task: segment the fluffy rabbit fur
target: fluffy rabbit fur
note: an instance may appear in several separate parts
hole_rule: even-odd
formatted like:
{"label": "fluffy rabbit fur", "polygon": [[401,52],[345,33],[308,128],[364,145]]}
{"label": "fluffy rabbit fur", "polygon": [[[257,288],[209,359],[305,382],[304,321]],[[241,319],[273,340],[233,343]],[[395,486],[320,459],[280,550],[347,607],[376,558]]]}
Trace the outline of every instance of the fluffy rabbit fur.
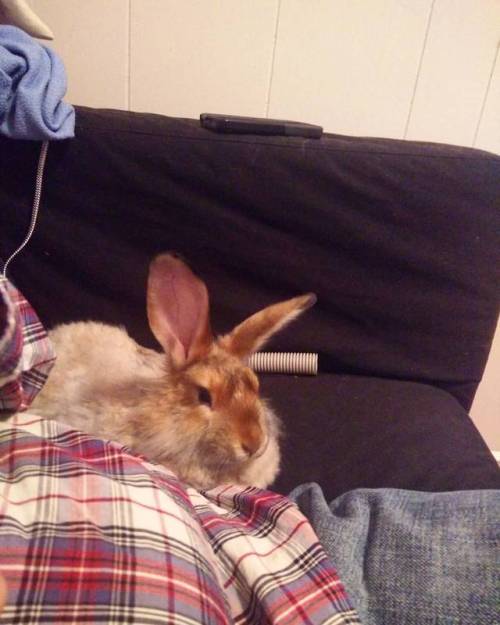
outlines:
{"label": "fluffy rabbit fur", "polygon": [[59,326],[49,333],[57,353],[56,363],[46,384],[32,406],[40,415],[60,421],[86,432],[123,443],[137,452],[170,468],[182,479],[200,489],[226,482],[266,487],[275,480],[279,467],[279,420],[267,403],[259,397],[259,383],[255,373],[245,365],[245,359],[262,346],[269,337],[312,305],[316,299],[313,294],[303,295],[271,306],[251,316],[225,336],[214,338],[210,330],[208,293],[205,284],[174,254],[161,254],[151,263],[148,280],[147,307],[150,327],[164,350],[162,354],[139,346],[122,328],[94,322],[78,322]]}

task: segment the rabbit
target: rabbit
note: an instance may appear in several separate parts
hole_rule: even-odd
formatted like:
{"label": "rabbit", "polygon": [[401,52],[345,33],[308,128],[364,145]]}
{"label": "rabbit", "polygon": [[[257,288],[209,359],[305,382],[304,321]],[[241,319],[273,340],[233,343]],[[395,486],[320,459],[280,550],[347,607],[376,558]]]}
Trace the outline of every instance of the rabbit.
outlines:
{"label": "rabbit", "polygon": [[265,488],[272,484],[279,470],[280,458],[279,442],[280,422],[268,403],[259,397],[259,380],[245,360],[263,345],[267,339],[315,303],[316,296],[310,293],[272,305],[252,315],[224,336],[214,337],[210,328],[208,291],[204,282],[175,254],[163,253],[150,263],[147,287],[147,311],[149,326],[165,353],[141,347],[129,336],[124,328],[91,321],[74,322],[58,326],[49,332],[57,357],[51,374],[31,407],[41,416],[65,423],[84,432],[121,443],[147,459],[165,465],[181,479],[198,489],[206,489],[228,482]]}

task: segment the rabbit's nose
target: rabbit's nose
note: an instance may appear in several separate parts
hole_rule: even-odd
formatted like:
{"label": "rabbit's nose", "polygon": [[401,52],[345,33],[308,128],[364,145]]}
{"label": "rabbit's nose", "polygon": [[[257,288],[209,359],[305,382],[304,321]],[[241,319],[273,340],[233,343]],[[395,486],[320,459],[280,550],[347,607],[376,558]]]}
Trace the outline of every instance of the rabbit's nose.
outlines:
{"label": "rabbit's nose", "polygon": [[255,455],[261,446],[261,442],[260,437],[252,437],[247,439],[241,443],[241,447],[244,452],[249,456]]}
{"label": "rabbit's nose", "polygon": [[249,457],[254,455],[258,452],[262,445],[264,436],[264,433],[261,426],[256,419],[250,418],[246,413],[244,419],[238,423],[238,439],[241,450]]}
{"label": "rabbit's nose", "polygon": [[259,448],[259,445],[255,442],[253,441],[249,443],[242,443],[241,445],[242,449],[248,456],[252,456],[256,453]]}

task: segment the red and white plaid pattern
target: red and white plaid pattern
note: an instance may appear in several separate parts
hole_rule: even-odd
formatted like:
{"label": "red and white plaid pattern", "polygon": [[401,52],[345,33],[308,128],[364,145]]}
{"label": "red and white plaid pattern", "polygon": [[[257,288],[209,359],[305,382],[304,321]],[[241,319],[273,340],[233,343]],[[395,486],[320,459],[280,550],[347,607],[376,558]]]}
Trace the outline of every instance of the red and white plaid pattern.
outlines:
{"label": "red and white plaid pattern", "polygon": [[336,624],[359,623],[344,590],[307,520],[290,500],[270,492],[233,486],[222,486],[202,494],[185,486],[163,467],[147,463],[116,444],[94,438],[26,412],[0,423],[0,568],[9,586],[8,602],[0,623],[101,623],[158,624],[225,623]]}
{"label": "red and white plaid pattern", "polygon": [[[83,434],[24,411],[0,423],[0,570],[8,583],[8,599],[0,624],[57,624],[126,623],[132,625],[176,625],[250,623],[354,625],[360,623],[335,572],[306,518],[289,499],[260,489],[224,486],[202,493],[183,485],[170,471],[139,458],[117,444]],[[0,335],[12,327],[1,311],[13,311],[13,307],[0,308]],[[0,377],[4,366],[0,360]]]}
{"label": "red and white plaid pattern", "polygon": [[20,292],[6,279],[0,277],[0,411],[15,411],[27,408],[43,385],[55,360],[55,355],[46,333],[35,312]]}

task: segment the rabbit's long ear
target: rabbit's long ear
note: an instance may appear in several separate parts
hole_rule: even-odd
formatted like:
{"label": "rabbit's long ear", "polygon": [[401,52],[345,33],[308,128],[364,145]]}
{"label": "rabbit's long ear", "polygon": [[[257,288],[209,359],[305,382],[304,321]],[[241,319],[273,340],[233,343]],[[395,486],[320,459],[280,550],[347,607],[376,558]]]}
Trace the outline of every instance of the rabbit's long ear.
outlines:
{"label": "rabbit's long ear", "polygon": [[153,333],[166,352],[175,367],[180,367],[196,358],[202,357],[209,349],[213,340],[210,328],[209,313],[209,301],[207,289],[203,281],[194,275],[187,265],[173,254],[161,254],[152,261],[149,271],[147,294],[147,309],[149,324]]}
{"label": "rabbit's long ear", "polygon": [[310,293],[272,305],[252,315],[240,324],[231,332],[220,339],[221,345],[232,354],[240,358],[245,358],[258,350],[271,336],[284,327],[316,302],[316,294]]}

